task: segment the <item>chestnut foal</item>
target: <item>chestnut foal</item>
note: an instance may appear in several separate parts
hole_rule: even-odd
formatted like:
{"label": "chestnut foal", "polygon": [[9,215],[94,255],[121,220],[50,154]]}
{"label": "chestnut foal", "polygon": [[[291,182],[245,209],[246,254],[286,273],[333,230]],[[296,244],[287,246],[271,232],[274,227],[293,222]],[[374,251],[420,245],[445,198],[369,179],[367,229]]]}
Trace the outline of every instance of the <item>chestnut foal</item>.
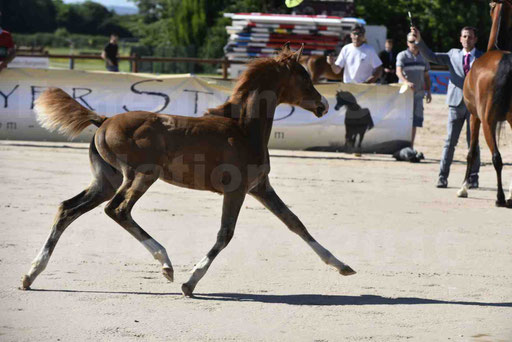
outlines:
{"label": "chestnut foal", "polygon": [[233,236],[237,218],[246,194],[252,195],[304,240],[319,256],[322,260],[344,276],[356,273],[349,266],[340,261],[314,239],[301,222],[278,197],[270,184],[268,176],[270,169],[268,143],[276,106],[281,103],[296,105],[312,112],[319,118],[328,112],[328,102],[314,87],[306,70],[298,63],[303,48],[293,53],[286,44],[275,58],[253,60],[240,78],[229,100],[218,108],[209,109],[203,117],[195,118],[138,111],[125,113],[106,118],[86,109],[60,89],[49,89],[39,97],[35,108],[40,121],[47,129],[57,129],[71,137],[75,136],[91,123],[99,127],[91,144],[89,152],[93,178],[89,187],[76,196],[61,203],[49,237],[22,282],[23,289],[28,289],[35,279],[45,268],[60,236],[69,224],[81,215],[106,201],[105,212],[144,245],[161,264],[163,273],[168,280],[173,281],[173,269],[165,249],[147,233],[132,219],[131,210],[137,201],[157,179],[179,186],[200,190],[207,190],[223,194],[223,206],[221,223],[216,242],[206,255],[195,267],[189,280],[181,286],[183,294],[189,296],[221,250],[227,246]]}

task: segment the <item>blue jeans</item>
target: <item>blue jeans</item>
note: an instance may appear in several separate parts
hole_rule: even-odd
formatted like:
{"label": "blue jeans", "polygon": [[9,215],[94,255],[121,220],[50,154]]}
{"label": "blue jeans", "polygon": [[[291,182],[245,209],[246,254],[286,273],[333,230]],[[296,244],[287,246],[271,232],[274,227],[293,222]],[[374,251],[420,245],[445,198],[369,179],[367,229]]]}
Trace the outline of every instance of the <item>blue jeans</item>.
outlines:
{"label": "blue jeans", "polygon": [[[439,177],[449,178],[450,166],[452,162],[455,149],[464,123],[466,122],[466,139],[469,148],[470,140],[470,131],[469,120],[470,114],[463,101],[459,106],[449,106],[449,116],[447,126],[447,136],[443,150],[440,165]],[[478,174],[480,166],[480,150],[477,145],[476,157],[472,166],[469,181],[472,182],[478,180]]]}

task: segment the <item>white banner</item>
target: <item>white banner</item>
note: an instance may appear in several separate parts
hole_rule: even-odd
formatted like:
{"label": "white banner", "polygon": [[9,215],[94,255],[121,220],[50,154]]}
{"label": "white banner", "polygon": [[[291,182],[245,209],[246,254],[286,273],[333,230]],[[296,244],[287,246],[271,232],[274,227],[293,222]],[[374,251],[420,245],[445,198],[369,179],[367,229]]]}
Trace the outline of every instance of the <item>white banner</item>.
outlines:
{"label": "white banner", "polygon": [[17,56],[9,63],[8,68],[27,68],[48,69],[49,67],[49,58],[47,57],[42,56],[24,57]]}
{"label": "white banner", "polygon": [[[110,116],[128,111],[140,110],[195,117],[202,116],[207,108],[215,107],[225,102],[231,93],[234,82],[186,75],[169,75],[161,76],[141,74],[77,71],[73,70],[7,69],[0,74],[0,139],[66,141],[65,137],[42,129],[37,122],[33,110],[34,100],[48,87],[60,87],[86,107],[102,115]],[[409,144],[411,136],[413,99],[411,90],[400,95],[397,86],[334,84],[320,84],[315,87],[329,100],[330,110],[323,118],[316,118],[313,113],[291,105],[280,105],[276,110],[273,130],[269,144],[269,148],[323,150],[344,151],[348,143],[354,139],[356,147],[362,139],[362,151],[371,152],[391,153]],[[89,142],[96,128],[91,126],[76,140]]]}

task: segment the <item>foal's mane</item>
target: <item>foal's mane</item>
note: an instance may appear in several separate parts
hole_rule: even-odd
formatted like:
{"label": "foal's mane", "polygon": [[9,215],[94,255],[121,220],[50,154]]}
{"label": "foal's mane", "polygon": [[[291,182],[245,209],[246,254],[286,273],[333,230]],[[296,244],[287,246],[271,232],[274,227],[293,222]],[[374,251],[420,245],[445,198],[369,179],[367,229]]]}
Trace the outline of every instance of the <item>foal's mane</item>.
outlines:
{"label": "foal's mane", "polygon": [[234,87],[233,92],[227,102],[215,108],[211,108],[206,111],[205,115],[220,116],[236,119],[242,119],[245,113],[244,106],[251,92],[264,89],[266,87],[270,88],[269,81],[275,80],[284,67],[288,66],[292,63],[298,63],[294,57],[294,53],[288,49],[283,49],[277,56],[273,57],[260,58],[252,60],[247,64],[247,68],[240,76]]}

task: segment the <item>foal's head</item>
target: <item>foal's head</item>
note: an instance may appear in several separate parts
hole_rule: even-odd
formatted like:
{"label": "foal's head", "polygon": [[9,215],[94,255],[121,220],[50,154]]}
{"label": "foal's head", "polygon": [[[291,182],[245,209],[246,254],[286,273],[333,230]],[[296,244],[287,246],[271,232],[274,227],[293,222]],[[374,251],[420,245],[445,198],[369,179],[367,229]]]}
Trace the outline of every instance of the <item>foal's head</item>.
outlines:
{"label": "foal's head", "polygon": [[275,59],[284,71],[281,75],[282,92],[280,98],[282,103],[286,103],[299,106],[314,113],[317,117],[321,117],[328,112],[329,105],[326,99],[316,89],[313,84],[309,74],[300,62],[303,48],[303,46],[296,52],[291,51],[287,42],[281,52]]}
{"label": "foal's head", "polygon": [[266,92],[273,91],[277,103],[285,103],[299,106],[314,113],[318,118],[327,113],[329,106],[327,101],[315,88],[307,71],[300,63],[303,47],[295,52],[291,51],[287,42],[279,54],[274,58],[263,58],[255,60],[248,64],[248,68],[244,74],[242,74],[234,90],[234,96],[243,98],[244,94],[248,94],[252,91]]}

